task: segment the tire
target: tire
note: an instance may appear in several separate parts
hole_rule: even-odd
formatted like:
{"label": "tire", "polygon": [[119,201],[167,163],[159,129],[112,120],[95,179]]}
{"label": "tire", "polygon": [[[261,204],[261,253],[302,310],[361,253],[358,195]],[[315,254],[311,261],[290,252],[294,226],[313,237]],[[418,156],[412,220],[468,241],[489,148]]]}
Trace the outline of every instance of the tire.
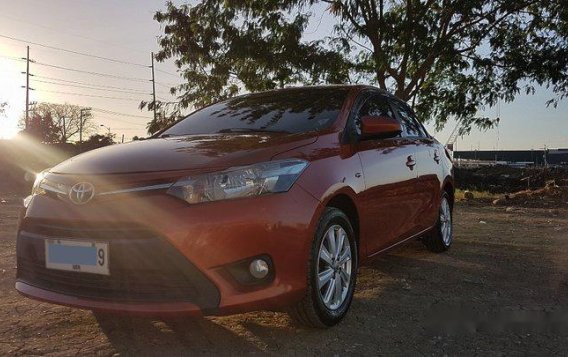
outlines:
{"label": "tire", "polygon": [[96,310],[91,310],[92,313],[99,326],[104,329],[111,329],[115,327],[120,321],[119,317],[115,314],[110,313]]}
{"label": "tire", "polygon": [[[340,322],[347,313],[352,302],[356,281],[358,261],[357,248],[354,231],[348,217],[340,210],[336,208],[327,208],[320,219],[311,247],[308,270],[306,294],[302,300],[287,311],[296,323],[306,326],[320,328],[328,328]],[[340,244],[342,232],[346,234],[339,250],[333,250],[332,239],[336,246]],[[322,277],[323,284],[319,283],[318,275]],[[335,289],[336,282],[341,284],[339,289]],[[328,254],[322,253],[322,246]],[[338,258],[335,258],[333,252],[337,252]],[[349,254],[351,259],[345,260]]]}
{"label": "tire", "polygon": [[432,231],[426,236],[422,240],[426,247],[433,252],[440,253],[448,250],[453,242],[453,220],[452,205],[448,193],[444,192],[441,197],[438,218],[436,225]]}

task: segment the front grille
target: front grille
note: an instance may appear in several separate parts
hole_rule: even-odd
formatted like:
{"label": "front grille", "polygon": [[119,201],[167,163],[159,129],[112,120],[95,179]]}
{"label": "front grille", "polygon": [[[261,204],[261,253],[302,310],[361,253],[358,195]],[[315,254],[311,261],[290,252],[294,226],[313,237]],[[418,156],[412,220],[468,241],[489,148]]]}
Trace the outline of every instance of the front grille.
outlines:
{"label": "front grille", "polygon": [[[80,227],[42,222],[28,222],[23,223],[18,236],[17,255],[18,270],[17,275],[18,280],[40,288],[68,295],[92,299],[131,302],[190,302],[210,311],[218,306],[220,297],[217,288],[175,248],[161,237],[142,227],[124,225],[118,226],[94,227]],[[85,239],[109,242],[109,276],[82,272],[64,271],[45,268],[45,242],[46,238],[73,239]]]}

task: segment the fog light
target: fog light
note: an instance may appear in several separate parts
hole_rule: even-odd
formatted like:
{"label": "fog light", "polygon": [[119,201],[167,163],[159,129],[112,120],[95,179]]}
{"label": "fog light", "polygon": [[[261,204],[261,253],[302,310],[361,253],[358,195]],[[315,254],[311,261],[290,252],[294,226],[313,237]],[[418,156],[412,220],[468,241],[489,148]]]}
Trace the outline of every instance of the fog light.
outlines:
{"label": "fog light", "polygon": [[262,279],[266,277],[268,275],[269,271],[269,266],[267,262],[265,260],[261,259],[255,259],[250,263],[249,267],[249,271],[252,276],[257,279]]}

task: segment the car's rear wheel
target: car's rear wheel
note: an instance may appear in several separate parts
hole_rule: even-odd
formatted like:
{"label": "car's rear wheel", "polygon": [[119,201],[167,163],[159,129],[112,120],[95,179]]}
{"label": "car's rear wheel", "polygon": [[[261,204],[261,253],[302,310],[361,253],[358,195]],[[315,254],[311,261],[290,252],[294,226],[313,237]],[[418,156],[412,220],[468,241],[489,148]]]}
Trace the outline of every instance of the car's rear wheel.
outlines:
{"label": "car's rear wheel", "polygon": [[453,231],[452,208],[448,193],[444,192],[441,198],[438,219],[436,226],[427,236],[422,239],[428,249],[434,252],[443,252],[449,249],[453,240]]}
{"label": "car's rear wheel", "polygon": [[333,326],[342,320],[349,309],[353,296],[356,281],[357,265],[357,248],[354,231],[348,217],[340,210],[336,208],[326,208],[325,212],[321,218],[312,245],[308,270],[308,284],[305,297],[289,311],[292,318],[302,325],[323,328]]}

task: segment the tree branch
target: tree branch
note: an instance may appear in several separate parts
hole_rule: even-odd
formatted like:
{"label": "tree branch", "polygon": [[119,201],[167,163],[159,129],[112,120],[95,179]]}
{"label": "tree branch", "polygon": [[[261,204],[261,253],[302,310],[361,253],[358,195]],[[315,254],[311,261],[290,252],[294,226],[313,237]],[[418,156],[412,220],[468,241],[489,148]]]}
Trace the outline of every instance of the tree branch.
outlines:
{"label": "tree branch", "polygon": [[[492,15],[502,10],[500,6],[491,11],[467,23],[462,20],[457,22],[458,26],[453,26],[448,32],[444,34],[436,41],[432,47],[432,49],[426,58],[418,68],[418,70],[414,73],[410,82],[402,92],[405,98],[409,95],[417,85],[420,78],[426,76],[427,72],[432,66],[439,55],[443,50],[443,43],[454,35],[463,30],[481,22],[482,21],[487,19]],[[460,54],[477,47],[482,40],[486,38],[490,31],[511,14],[539,1],[535,1],[525,2],[523,4],[508,10],[498,19],[493,22],[489,28],[485,30],[476,43],[471,45],[464,49],[458,51],[457,53]]]}

